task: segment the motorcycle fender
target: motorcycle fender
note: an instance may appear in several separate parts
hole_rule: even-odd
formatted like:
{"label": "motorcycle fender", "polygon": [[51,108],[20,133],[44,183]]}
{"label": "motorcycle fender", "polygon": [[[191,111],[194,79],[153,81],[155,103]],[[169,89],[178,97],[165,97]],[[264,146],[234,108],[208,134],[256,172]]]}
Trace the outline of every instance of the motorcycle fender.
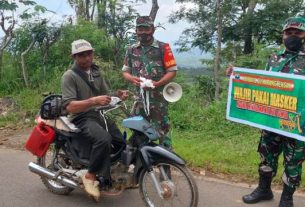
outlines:
{"label": "motorcycle fender", "polygon": [[186,164],[185,162],[180,156],[173,152],[169,150],[164,147],[158,146],[145,146],[140,149],[139,149],[141,161],[144,168],[149,169],[151,168],[153,164],[157,161],[168,161],[176,163],[181,165],[185,165]]}
{"label": "motorcycle fender", "polygon": [[165,161],[174,162],[181,165],[185,165],[186,164],[184,160],[178,155],[171,151],[163,147],[157,146],[145,146],[138,150],[137,155],[134,172],[134,178],[137,184],[138,184],[139,178],[142,171],[146,169],[147,170],[151,169],[153,164],[154,164],[158,161]]}

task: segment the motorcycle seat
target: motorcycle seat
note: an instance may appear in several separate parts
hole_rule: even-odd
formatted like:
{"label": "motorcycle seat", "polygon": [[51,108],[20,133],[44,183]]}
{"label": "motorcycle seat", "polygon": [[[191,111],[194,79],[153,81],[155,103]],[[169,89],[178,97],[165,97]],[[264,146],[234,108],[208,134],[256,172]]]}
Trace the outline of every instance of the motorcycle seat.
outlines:
{"label": "motorcycle seat", "polygon": [[60,116],[59,118],[55,119],[48,120],[42,119],[40,116],[35,119],[36,123],[44,122],[45,124],[50,126],[56,129],[67,132],[71,132],[76,133],[80,132],[80,129],[78,128],[72,123],[69,120],[66,116]]}
{"label": "motorcycle seat", "polygon": [[68,130],[69,132],[73,132],[76,133],[80,132],[80,129],[75,126],[77,125],[75,125],[71,122],[69,120],[66,116],[60,116],[59,118]]}

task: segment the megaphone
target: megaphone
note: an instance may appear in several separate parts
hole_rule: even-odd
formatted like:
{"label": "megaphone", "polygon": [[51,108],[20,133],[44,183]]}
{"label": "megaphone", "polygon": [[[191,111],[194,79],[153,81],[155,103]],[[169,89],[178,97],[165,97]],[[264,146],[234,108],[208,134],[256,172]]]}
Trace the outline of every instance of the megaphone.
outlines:
{"label": "megaphone", "polygon": [[178,84],[174,82],[171,82],[164,86],[163,92],[163,96],[166,101],[171,102],[175,102],[179,100],[182,96],[182,87]]}

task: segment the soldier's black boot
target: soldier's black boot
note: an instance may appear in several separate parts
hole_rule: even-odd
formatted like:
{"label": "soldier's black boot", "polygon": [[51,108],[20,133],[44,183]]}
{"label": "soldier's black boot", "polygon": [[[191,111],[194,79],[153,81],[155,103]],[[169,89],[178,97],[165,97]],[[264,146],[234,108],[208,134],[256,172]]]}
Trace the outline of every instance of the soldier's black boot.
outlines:
{"label": "soldier's black boot", "polygon": [[295,188],[292,188],[290,187],[285,184],[284,185],[283,191],[282,193],[280,202],[279,207],[293,207],[293,193],[295,192]]}
{"label": "soldier's black boot", "polygon": [[258,187],[250,194],[243,196],[243,202],[249,204],[256,203],[262,200],[269,200],[273,199],[273,194],[271,189],[271,185],[272,177],[268,177],[266,176],[260,175]]}

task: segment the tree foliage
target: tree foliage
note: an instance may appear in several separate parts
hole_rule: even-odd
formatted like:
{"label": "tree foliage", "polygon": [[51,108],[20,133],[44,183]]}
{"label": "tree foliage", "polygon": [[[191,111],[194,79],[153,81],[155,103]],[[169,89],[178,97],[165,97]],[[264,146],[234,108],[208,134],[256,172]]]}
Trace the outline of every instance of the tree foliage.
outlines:
{"label": "tree foliage", "polygon": [[[112,70],[115,66],[111,63],[113,58],[112,53],[112,49],[114,46],[114,40],[106,34],[104,30],[98,28],[97,25],[87,21],[82,21],[75,25],[67,24],[59,25],[40,22],[25,24],[22,28],[18,28],[16,31],[15,37],[7,50],[16,64],[18,69],[13,81],[18,80],[22,77],[21,56],[23,52],[27,50],[32,42],[31,52],[26,54],[25,63],[27,69],[28,79],[28,84],[32,87],[37,87],[52,79],[53,74],[63,73],[72,63],[71,52],[71,42],[77,39],[86,39],[91,42],[95,50],[95,56],[101,62],[109,62],[107,68]],[[18,87],[22,87],[24,85],[20,82]]]}
{"label": "tree foliage", "polygon": [[[8,80],[0,81],[0,91],[10,85],[15,85],[14,89],[25,86],[32,87],[36,87],[40,85],[42,80],[49,80],[53,74],[63,73],[72,62],[70,55],[71,51],[71,42],[77,39],[86,39],[91,42],[95,49],[96,59],[108,69],[117,69],[121,67],[124,51],[129,38],[129,32],[134,26],[134,21],[137,15],[133,5],[138,2],[145,2],[145,0],[126,0],[122,1],[112,0],[74,0],[68,1],[76,11],[78,21],[74,23],[70,21],[59,24],[52,24],[40,14],[50,11],[46,8],[37,4],[33,1],[27,1],[1,1],[0,6],[0,11],[9,10],[13,12],[17,9],[21,2],[26,6],[24,10],[18,17],[18,21],[23,26],[12,29],[13,33],[10,37],[10,42],[6,43],[5,54],[6,62],[10,59],[10,65],[14,65],[13,74],[5,71],[12,70],[10,66],[4,65],[4,79],[9,76]],[[106,6],[103,14],[99,13],[101,6],[105,3]],[[9,22],[10,16],[6,16],[4,20]],[[98,22],[101,22],[101,16],[104,23],[102,27]],[[16,24],[15,20],[10,22]],[[6,86],[3,88],[2,83]]]}
{"label": "tree foliage", "polygon": [[[243,47],[243,54],[249,54],[254,50],[253,42],[272,43],[280,43],[282,25],[285,19],[304,11],[304,1],[296,0],[231,0],[233,1],[221,0],[222,9],[221,12],[223,16],[222,24],[223,26],[223,31],[222,42],[225,43],[232,41],[240,42]],[[192,3],[194,6],[187,8],[186,6],[182,6],[177,12],[172,14],[170,20],[173,24],[181,20],[185,20],[191,23],[192,26],[184,31],[178,43],[182,51],[183,50],[187,50],[191,47],[198,47],[204,51],[211,51],[215,48],[216,40],[215,42],[217,28],[215,8],[215,1],[209,0],[177,0],[178,3]]]}
{"label": "tree foliage", "polygon": [[112,54],[113,60],[117,65],[121,64],[122,56],[124,53],[125,46],[128,40],[129,36],[128,31],[134,27],[134,20],[138,14],[134,8],[134,5],[139,2],[145,2],[145,0],[120,0],[122,1],[114,0],[68,0],[71,7],[75,9],[78,21],[86,20],[87,21],[95,22],[98,27],[104,30],[114,39],[115,43],[112,49]]}
{"label": "tree foliage", "polygon": [[[3,66],[2,63],[3,53],[6,48],[9,44],[13,38],[14,34],[14,30],[17,22],[15,18],[14,13],[20,5],[28,6],[32,6],[34,5],[38,6],[34,1],[26,0],[20,1],[14,0],[12,1],[4,0],[0,2],[0,26],[4,34],[5,35],[1,38],[0,45],[0,81],[2,78],[3,69],[2,71]],[[27,10],[26,8],[22,15],[18,16],[21,17],[27,13],[28,8]]]}
{"label": "tree foliage", "polygon": [[185,29],[177,44],[180,51],[186,51],[193,47],[197,47],[206,52],[211,52],[214,56],[213,66],[215,86],[215,100],[219,99],[221,86],[219,74],[221,66],[224,62],[238,63],[242,65],[246,65],[253,68],[261,67],[263,61],[267,61],[261,56],[257,57],[257,48],[265,49],[264,44],[280,44],[281,40],[282,26],[286,18],[293,16],[301,12],[304,13],[304,1],[293,0],[218,0],[176,0],[176,2],[181,4],[180,9],[171,14],[170,22],[175,23],[181,20],[191,23],[189,28]]}
{"label": "tree foliage", "polygon": [[[232,19],[232,23],[225,26],[224,33],[224,41],[231,40],[237,41],[241,41],[248,37],[253,37],[253,41],[261,42],[266,43],[281,43],[282,26],[284,22],[288,17],[293,16],[299,13],[304,11],[304,2],[299,0],[260,0],[262,1],[257,1],[257,3],[251,17],[247,16],[247,10],[243,9],[241,11],[240,16],[236,16],[236,18]],[[252,29],[251,28],[250,33],[248,30],[250,25]],[[253,48],[249,51],[252,52]]]}

